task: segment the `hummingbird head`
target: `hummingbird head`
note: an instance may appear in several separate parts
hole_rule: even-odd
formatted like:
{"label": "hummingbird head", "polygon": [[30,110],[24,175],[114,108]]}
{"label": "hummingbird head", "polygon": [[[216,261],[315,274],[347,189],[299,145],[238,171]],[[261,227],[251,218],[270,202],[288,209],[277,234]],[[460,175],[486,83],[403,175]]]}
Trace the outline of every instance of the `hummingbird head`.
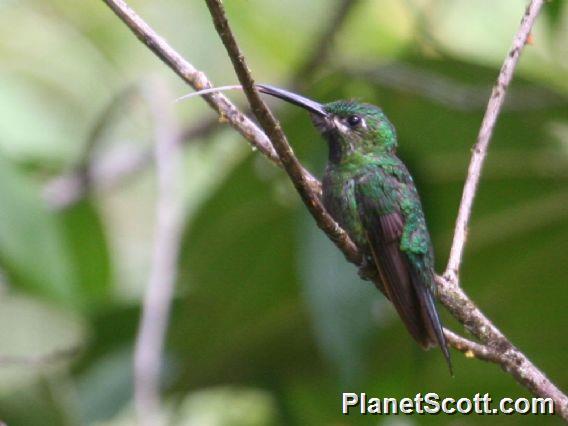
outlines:
{"label": "hummingbird head", "polygon": [[381,109],[373,105],[351,101],[337,101],[325,104],[321,104],[312,100],[284,90],[266,85],[257,85],[260,92],[274,96],[303,108],[310,112],[314,125],[327,141],[329,146],[330,162],[339,163],[348,159],[353,155],[384,152],[391,153],[396,150],[397,142],[395,129]]}

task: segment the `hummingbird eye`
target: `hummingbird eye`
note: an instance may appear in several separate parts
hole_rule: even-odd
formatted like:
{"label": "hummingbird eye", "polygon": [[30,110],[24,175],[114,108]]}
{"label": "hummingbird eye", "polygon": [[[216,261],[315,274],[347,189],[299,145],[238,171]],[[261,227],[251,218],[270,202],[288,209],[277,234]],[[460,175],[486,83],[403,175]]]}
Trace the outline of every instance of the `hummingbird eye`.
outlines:
{"label": "hummingbird eye", "polygon": [[361,123],[362,122],[362,118],[360,116],[356,115],[352,115],[348,117],[347,117],[346,121],[351,128],[355,127]]}

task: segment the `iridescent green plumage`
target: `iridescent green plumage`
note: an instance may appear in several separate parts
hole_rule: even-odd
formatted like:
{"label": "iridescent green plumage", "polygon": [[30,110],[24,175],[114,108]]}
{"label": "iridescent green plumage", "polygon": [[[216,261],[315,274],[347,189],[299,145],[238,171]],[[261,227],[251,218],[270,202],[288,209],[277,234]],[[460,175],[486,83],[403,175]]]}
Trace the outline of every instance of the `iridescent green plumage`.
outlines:
{"label": "iridescent green plumage", "polygon": [[395,129],[381,110],[374,105],[345,101],[338,101],[323,105],[295,94],[268,86],[259,86],[259,90],[310,110],[315,125],[329,145],[329,160],[323,180],[323,199],[325,207],[334,218],[347,232],[363,253],[367,261],[375,265],[379,273],[380,281],[376,283],[379,288],[393,304],[410,333],[424,349],[439,344],[451,368],[449,353],[433,298],[435,292],[433,251],[420,200],[412,178],[406,167],[396,155],[397,141]]}

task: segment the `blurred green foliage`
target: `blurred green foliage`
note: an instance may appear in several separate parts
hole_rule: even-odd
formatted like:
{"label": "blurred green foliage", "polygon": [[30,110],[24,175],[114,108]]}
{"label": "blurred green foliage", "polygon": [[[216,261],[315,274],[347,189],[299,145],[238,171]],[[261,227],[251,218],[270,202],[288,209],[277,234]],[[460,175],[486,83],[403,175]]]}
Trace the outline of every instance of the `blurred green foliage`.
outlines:
{"label": "blurred green foliage", "polygon": [[[189,90],[141,44],[101,2],[76,3],[69,0],[4,0],[0,4],[0,206],[0,419],[10,425],[132,425],[132,350],[151,257],[154,231],[156,188],[152,166],[121,183],[61,210],[49,201],[45,187],[49,180],[84,163],[87,150],[91,161],[104,162],[150,149],[154,135],[148,109],[150,76],[166,81],[175,97]],[[449,377],[440,353],[419,351],[406,333],[392,308],[370,284],[360,281],[355,270],[315,226],[283,173],[251,150],[234,132],[220,123],[218,132],[187,142],[184,149],[183,193],[186,211],[176,297],[168,334],[163,380],[165,408],[174,425],[493,424],[496,418],[475,416],[380,418],[340,415],[340,392],[353,391],[380,396],[403,397],[426,391],[457,397],[489,392],[493,398],[527,396],[527,392],[497,367],[454,354],[456,378]],[[499,119],[475,207],[462,274],[463,286],[489,317],[561,388],[568,389],[566,329],[568,226],[568,24],[566,1],[552,0],[533,31],[534,43],[525,49],[504,112]],[[387,0],[359,2],[335,40],[330,58],[311,75],[304,75],[305,94],[321,101],[355,97],[381,106],[398,129],[401,155],[416,178],[435,245],[439,271],[445,265],[468,161],[490,90],[524,9],[523,0],[491,1]],[[257,79],[277,85],[286,80],[311,51],[311,44],[331,13],[330,1],[225,1],[230,18]],[[202,2],[132,0],[131,5],[179,51],[220,85],[236,80]],[[321,173],[327,151],[303,111],[273,103],[300,159],[317,174]],[[176,106],[183,129],[213,118],[213,113],[197,99]],[[140,96],[119,105],[91,148],[93,128],[118,94],[135,84]],[[497,424],[554,424],[560,421],[551,417],[500,416]],[[448,327],[467,333],[443,311]]]}

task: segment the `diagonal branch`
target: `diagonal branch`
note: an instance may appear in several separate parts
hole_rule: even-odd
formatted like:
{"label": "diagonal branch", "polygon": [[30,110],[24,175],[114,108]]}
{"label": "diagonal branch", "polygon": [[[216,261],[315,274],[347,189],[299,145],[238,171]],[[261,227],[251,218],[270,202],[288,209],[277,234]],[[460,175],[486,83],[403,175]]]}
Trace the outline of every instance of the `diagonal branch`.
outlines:
{"label": "diagonal branch", "polygon": [[[553,399],[555,407],[555,412],[568,421],[568,397],[536,366],[517,348],[507,339],[504,335],[477,307],[458,285],[442,277],[438,277],[438,283],[440,300],[453,316],[457,319],[485,345],[482,352],[478,352],[478,344],[468,347],[481,359],[497,363],[507,372],[513,376],[518,383],[536,395]],[[464,343],[450,336],[449,340],[454,347],[463,352]]]}
{"label": "diagonal branch", "polygon": [[444,275],[456,282],[459,276],[459,270],[467,237],[467,231],[473,204],[487,152],[497,119],[502,108],[509,85],[511,81],[522,50],[526,43],[537,16],[545,0],[533,0],[526,9],[519,29],[514,38],[513,43],[500,70],[496,84],[493,88],[481,126],[476,143],[473,148],[473,155],[469,166],[467,179],[465,183],[455,228],[454,237],[446,270]]}
{"label": "diagonal branch", "polygon": [[[103,191],[111,189],[132,178],[152,164],[152,149],[130,152],[126,155],[113,155],[95,162],[90,161],[88,149],[83,155],[80,164],[72,170],[54,178],[47,182],[43,192],[44,198],[50,207],[56,210],[64,209],[79,201],[90,193]],[[324,23],[320,33],[312,43],[308,53],[289,78],[289,82],[283,86],[295,87],[304,85],[313,79],[313,74],[326,63],[329,57],[333,40],[340,31],[351,12],[359,0],[337,0],[337,4],[327,22]],[[185,143],[199,138],[203,138],[220,129],[219,118],[214,117],[189,125],[180,135],[181,141]],[[113,101],[98,119],[91,135],[96,136],[98,127],[103,127],[116,109]]]}
{"label": "diagonal branch", "polygon": [[347,234],[333,219],[327,212],[322,203],[319,196],[310,185],[309,174],[303,167],[295,156],[293,150],[289,144],[285,135],[276,119],[260,97],[243,55],[240,50],[229,26],[223,6],[219,0],[205,0],[210,11],[217,31],[229,54],[239,80],[250,104],[254,114],[268,136],[274,147],[284,168],[311,214],[314,216],[318,225],[336,244],[341,245],[343,253],[349,261],[360,264],[362,260],[361,256],[356,247]]}
{"label": "diagonal branch", "polygon": [[[568,420],[568,398],[493,325],[458,286],[457,273],[452,280],[436,277],[439,284],[439,297],[448,310],[477,337],[481,340],[483,344],[474,343],[448,332],[448,339],[455,348],[466,352],[470,349],[478,358],[498,363],[502,368],[513,376],[517,382],[538,396],[553,398],[557,414]],[[319,193],[319,181],[315,184],[306,183],[304,173],[308,173],[299,164],[285,138],[280,127],[259,98],[243,57],[230,30],[221,4],[214,0],[206,0],[213,16],[216,27],[228,51],[249,100],[257,117],[271,139],[268,143],[272,142],[285,168],[318,224],[335,243],[351,262],[360,265],[361,257],[357,249],[346,235],[320,206]],[[500,74],[496,98],[504,97],[521,49],[542,5],[542,0],[533,0],[528,9],[515,40],[512,51],[505,61],[506,65]],[[134,21],[126,19],[134,14],[122,0],[104,0],[113,10],[125,8],[129,13],[126,17],[121,13],[116,13],[137,35],[142,31],[147,39],[139,37],[162,59],[168,52],[162,49],[172,49],[160,38],[136,15]],[[502,101],[495,105],[490,101],[495,111],[489,115],[493,117],[484,133],[489,141]],[[473,179],[475,185],[467,192],[471,209],[471,204],[479,176]],[[181,75],[176,62],[168,63],[177,74]],[[466,239],[464,234],[462,246],[459,250],[459,259]],[[476,165],[477,174],[481,173],[481,167]],[[141,28],[136,27],[141,21],[145,25]],[[465,222],[464,229],[469,219],[468,211]],[[487,149],[487,142],[480,152]],[[508,78],[501,77],[501,73],[505,73]],[[520,45],[516,40],[524,40]],[[367,277],[369,271],[364,271]]]}
{"label": "diagonal branch", "polygon": [[[147,47],[187,83],[196,90],[212,87],[211,83],[203,72],[199,71],[188,62],[161,37],[140,17],[128,6],[124,0],[103,0],[113,11]],[[274,163],[278,163],[279,159],[270,142],[266,136],[249,118],[244,115],[221,93],[202,95],[205,100],[215,111],[256,148]]]}

